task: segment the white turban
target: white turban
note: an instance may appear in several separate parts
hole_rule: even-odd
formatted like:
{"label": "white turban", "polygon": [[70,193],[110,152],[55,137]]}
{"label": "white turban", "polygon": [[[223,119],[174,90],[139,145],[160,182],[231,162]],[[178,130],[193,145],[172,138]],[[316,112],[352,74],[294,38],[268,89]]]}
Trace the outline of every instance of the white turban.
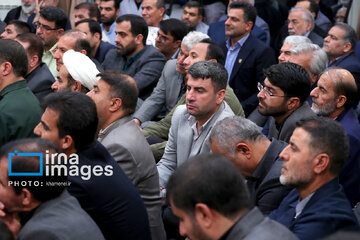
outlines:
{"label": "white turban", "polygon": [[83,54],[79,52],[75,52],[74,50],[69,50],[64,53],[63,58],[63,62],[67,70],[74,80],[78,81],[84,86],[90,90],[93,89],[94,84],[101,78],[95,76],[99,73],[99,72],[94,63],[90,58]]}

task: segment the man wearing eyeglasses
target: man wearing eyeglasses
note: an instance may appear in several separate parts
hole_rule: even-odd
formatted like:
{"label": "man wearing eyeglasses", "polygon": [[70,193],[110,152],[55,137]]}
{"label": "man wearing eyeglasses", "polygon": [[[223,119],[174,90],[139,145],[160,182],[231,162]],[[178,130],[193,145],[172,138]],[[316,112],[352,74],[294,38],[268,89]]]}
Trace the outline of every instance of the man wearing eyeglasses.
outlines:
{"label": "man wearing eyeglasses", "polygon": [[64,11],[57,7],[48,7],[40,10],[40,16],[39,20],[35,23],[36,27],[36,34],[42,39],[44,46],[44,52],[42,60],[48,67],[55,79],[58,73],[56,67],[56,61],[53,57],[57,47],[57,43],[65,28],[66,28],[67,20],[68,19]]}
{"label": "man wearing eyeglasses", "polygon": [[266,77],[263,85],[259,83],[258,86],[259,92],[257,96],[259,100],[259,105],[258,110],[260,114],[271,117],[267,125],[264,126],[263,132],[268,132],[267,134],[268,138],[275,138],[289,143],[290,138],[298,120],[309,117],[316,116],[310,107],[306,100],[310,93],[311,85],[311,80],[306,70],[299,65],[293,63],[287,62],[274,65],[263,71]]}
{"label": "man wearing eyeglasses", "polygon": [[160,21],[157,37],[155,39],[155,46],[157,50],[164,54],[167,60],[176,59],[179,52],[181,43],[183,39],[187,33],[187,26],[181,21],[177,19],[172,18],[170,19]]}

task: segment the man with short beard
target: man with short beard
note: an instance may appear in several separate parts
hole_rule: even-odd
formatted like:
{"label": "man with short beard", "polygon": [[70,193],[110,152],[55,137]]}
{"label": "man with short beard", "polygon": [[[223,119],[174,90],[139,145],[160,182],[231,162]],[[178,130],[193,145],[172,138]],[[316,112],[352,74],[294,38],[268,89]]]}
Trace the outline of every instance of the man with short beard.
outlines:
{"label": "man with short beard", "polygon": [[148,33],[148,28],[146,22],[142,17],[130,14],[127,14],[119,17],[116,21],[116,36],[115,40],[117,49],[109,50],[102,64],[105,70],[110,69],[118,69],[123,71],[135,79],[139,92],[139,98],[145,100],[151,93],[161,75],[162,70],[166,62],[166,57],[152,46],[146,44],[146,40]]}
{"label": "man with short beard", "polygon": [[330,68],[321,75],[316,88],[314,88],[310,94],[313,100],[312,109],[318,115],[333,119],[339,122],[344,128],[348,136],[350,147],[350,154],[340,174],[339,179],[344,188],[344,191],[352,205],[355,206],[360,200],[360,189],[359,185],[360,179],[359,173],[360,151],[360,125],[355,110],[359,100],[357,88],[353,75],[348,70],[337,68]]}
{"label": "man with short beard", "polygon": [[65,29],[68,18],[63,10],[57,7],[46,7],[40,11],[40,17],[36,24],[36,34],[42,39],[44,46],[44,52],[42,60],[48,67],[55,79],[59,71],[56,68],[56,60],[54,59],[54,55],[57,48],[57,43]]}
{"label": "man with short beard", "polygon": [[106,34],[110,41],[113,45],[116,45],[115,41],[114,41],[116,36],[115,29],[116,21],[115,23],[116,18],[119,14],[120,10],[119,9],[120,0],[101,0],[100,3],[100,11],[101,17],[100,15],[101,27],[102,31]]}
{"label": "man with short beard", "polygon": [[263,71],[266,77],[263,84],[258,83],[258,90],[260,91],[257,96],[259,100],[258,110],[260,114],[271,117],[269,121],[269,128],[268,137],[288,142],[292,133],[295,128],[295,123],[299,120],[303,118],[315,116],[314,112],[310,108],[306,100],[310,92],[310,78],[306,70],[299,65],[287,62],[274,65]]}
{"label": "man with short beard", "polygon": [[300,240],[321,239],[339,230],[356,230],[359,226],[348,200],[345,195],[342,188],[339,184],[339,174],[347,158],[349,151],[349,146],[346,134],[340,124],[333,120],[325,118],[319,118],[315,117],[297,122],[296,127],[290,139],[290,143],[279,155],[284,161],[281,172],[280,182],[285,185],[293,186],[295,189],[290,192],[283,200],[278,209],[274,210],[269,216],[271,219],[275,220],[289,228]]}

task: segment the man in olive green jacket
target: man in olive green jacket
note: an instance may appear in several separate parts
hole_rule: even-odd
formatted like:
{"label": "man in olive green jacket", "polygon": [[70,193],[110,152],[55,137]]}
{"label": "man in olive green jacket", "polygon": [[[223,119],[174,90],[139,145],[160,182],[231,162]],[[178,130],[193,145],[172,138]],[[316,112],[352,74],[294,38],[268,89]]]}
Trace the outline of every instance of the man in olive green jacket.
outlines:
{"label": "man in olive green jacket", "polygon": [[33,133],[34,128],[40,120],[42,113],[38,100],[28,87],[23,77],[26,75],[28,66],[26,53],[23,47],[17,41],[5,39],[0,39],[0,146],[10,141],[17,139],[35,136]]}

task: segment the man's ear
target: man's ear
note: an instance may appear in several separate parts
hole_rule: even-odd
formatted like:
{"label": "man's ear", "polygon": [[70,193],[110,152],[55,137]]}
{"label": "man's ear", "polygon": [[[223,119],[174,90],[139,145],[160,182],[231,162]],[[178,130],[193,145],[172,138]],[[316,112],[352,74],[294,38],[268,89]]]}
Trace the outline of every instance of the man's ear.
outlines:
{"label": "man's ear", "polygon": [[142,34],[138,34],[135,38],[135,41],[136,45],[139,45],[143,43],[143,38],[144,38]]}
{"label": "man's ear", "polygon": [[240,142],[236,144],[236,154],[240,154],[244,156],[246,156],[247,159],[250,159],[251,158],[251,154],[252,154],[251,150],[247,144],[243,142]]}
{"label": "man's ear", "polygon": [[336,100],[336,107],[339,108],[343,107],[345,104],[347,100],[346,96],[342,95],[341,95],[337,97]]}
{"label": "man's ear", "polygon": [[4,63],[0,64],[0,73],[2,76],[6,76],[12,73],[13,69],[13,68],[10,62],[2,62]]}
{"label": "man's ear", "polygon": [[62,35],[64,31],[64,29],[58,29],[56,30],[57,32],[57,39],[59,40]]}
{"label": "man's ear", "polygon": [[197,222],[202,228],[207,229],[211,227],[213,223],[213,220],[214,216],[211,209],[205,204],[201,203],[197,203],[195,206],[194,214]]}
{"label": "man's ear", "polygon": [[65,151],[66,150],[70,149],[70,148],[74,147],[74,143],[73,138],[69,135],[65,135],[64,137],[60,139],[60,146],[61,150]]}
{"label": "man's ear", "polygon": [[163,7],[162,7],[158,9],[160,12],[163,17],[165,13],[165,8]]}
{"label": "man's ear", "polygon": [[72,86],[71,85],[72,91],[74,91],[81,92],[82,90],[82,86],[80,82],[75,80]]}
{"label": "man's ear", "polygon": [[287,104],[288,110],[293,110],[297,108],[300,104],[300,99],[297,97],[292,97],[288,99]]}
{"label": "man's ear", "polygon": [[179,48],[181,44],[181,40],[177,40],[176,42],[175,40],[174,47],[176,49],[178,49]]}
{"label": "man's ear", "polygon": [[122,106],[122,99],[120,98],[112,98],[111,100],[111,104],[109,110],[111,112],[115,112],[119,110]]}
{"label": "man's ear", "polygon": [[216,94],[216,103],[219,105],[222,103],[225,97],[226,93],[225,89],[223,89],[219,90]]}
{"label": "man's ear", "polygon": [[343,52],[345,53],[349,53],[351,50],[352,46],[350,42],[348,42],[344,44],[344,47]]}
{"label": "man's ear", "polygon": [[30,68],[32,68],[36,66],[39,62],[39,57],[36,55],[34,55],[30,57],[29,60],[29,64]]}
{"label": "man's ear", "polygon": [[330,163],[330,161],[329,156],[325,153],[320,153],[322,154],[318,154],[313,161],[314,167],[313,165],[313,170],[315,173],[316,174],[320,174],[324,172],[328,167]]}

